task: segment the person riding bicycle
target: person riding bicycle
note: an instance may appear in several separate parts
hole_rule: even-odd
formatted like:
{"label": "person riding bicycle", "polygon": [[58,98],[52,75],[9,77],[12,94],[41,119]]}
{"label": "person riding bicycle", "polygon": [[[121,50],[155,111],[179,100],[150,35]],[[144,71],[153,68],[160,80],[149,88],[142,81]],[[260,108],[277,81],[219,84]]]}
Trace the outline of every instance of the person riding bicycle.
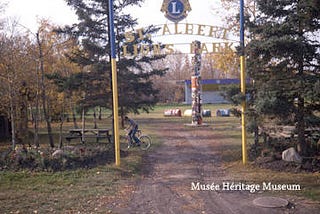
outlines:
{"label": "person riding bicycle", "polygon": [[125,130],[129,131],[128,132],[128,136],[130,137],[131,144],[133,141],[139,145],[140,145],[140,141],[139,140],[136,136],[136,134],[138,130],[138,124],[132,119],[131,119],[127,116],[125,116],[125,121],[130,124],[129,125]]}

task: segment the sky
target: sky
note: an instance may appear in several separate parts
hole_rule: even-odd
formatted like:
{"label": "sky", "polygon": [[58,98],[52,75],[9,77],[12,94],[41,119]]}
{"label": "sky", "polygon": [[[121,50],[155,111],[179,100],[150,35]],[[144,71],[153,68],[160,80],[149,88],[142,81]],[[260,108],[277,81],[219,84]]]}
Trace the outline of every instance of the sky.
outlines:
{"label": "sky", "polygon": [[[8,3],[5,13],[5,18],[14,18],[18,20],[19,24],[30,30],[32,32],[36,32],[39,25],[37,21],[43,18],[49,19],[53,23],[59,25],[73,24],[73,23],[77,22],[77,17],[72,9],[68,6],[64,0],[0,0],[1,3],[6,2]],[[215,15],[214,8],[220,8],[219,0],[189,0],[192,9],[185,20],[180,21],[184,23],[207,24],[205,25],[221,26],[222,24],[219,16]],[[133,17],[138,18],[139,27],[144,27],[152,24],[155,25],[161,25],[171,23],[160,10],[163,2],[163,0],[145,0],[141,7],[134,6],[127,9],[127,10]],[[169,38],[162,38],[168,43],[176,43],[183,40],[187,43],[196,39],[191,36],[184,38],[177,36],[166,36]],[[158,41],[162,42],[160,37]]]}
{"label": "sky", "polygon": [[[190,5],[192,10],[188,15],[186,19],[180,22],[187,22],[192,23],[216,25],[221,23],[217,20],[220,18],[214,15],[213,9],[219,5],[219,0],[189,0]],[[139,8],[134,6],[133,10],[129,9],[134,15],[139,18],[139,22],[145,25],[156,24],[162,24],[170,22],[165,18],[163,13],[160,11],[163,1],[164,0],[145,0],[145,3]]]}
{"label": "sky", "polygon": [[65,2],[64,0],[0,0],[0,2],[7,2],[7,6],[5,10],[5,14],[6,18],[10,18],[17,19],[19,23],[27,28],[33,32],[36,32],[39,25],[38,20],[43,18],[48,19],[55,24],[60,25],[71,24],[77,21],[77,18],[75,14],[71,9]]}
{"label": "sky", "polygon": [[[46,18],[52,21],[53,23],[61,25],[66,24],[71,24],[77,21],[77,17],[64,0],[0,0],[0,2],[7,2],[8,4],[5,13],[5,17],[14,17],[18,19],[19,23],[33,30],[38,28],[37,20],[40,18]],[[163,0],[145,0],[142,7],[133,7],[128,9],[129,13],[138,18],[140,26],[146,26],[152,24],[163,24],[169,22],[164,16],[162,12],[160,11]],[[215,25],[219,24],[218,17],[213,14],[212,8],[217,6],[219,1],[213,0],[189,0],[192,10],[184,21],[194,23]]]}

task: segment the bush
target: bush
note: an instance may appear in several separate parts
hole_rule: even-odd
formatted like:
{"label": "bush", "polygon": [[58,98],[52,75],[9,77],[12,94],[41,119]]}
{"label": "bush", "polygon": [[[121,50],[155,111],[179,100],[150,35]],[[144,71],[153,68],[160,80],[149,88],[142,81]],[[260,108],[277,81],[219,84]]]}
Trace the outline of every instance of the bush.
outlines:
{"label": "bush", "polygon": [[2,153],[0,160],[0,170],[23,170],[27,169],[33,171],[59,171],[82,168],[90,168],[94,167],[98,165],[103,165],[112,162],[114,159],[114,154],[113,149],[106,145],[100,144],[95,145],[89,145],[67,146],[61,149],[41,148],[35,148],[29,147],[19,146],[13,151],[10,149]]}

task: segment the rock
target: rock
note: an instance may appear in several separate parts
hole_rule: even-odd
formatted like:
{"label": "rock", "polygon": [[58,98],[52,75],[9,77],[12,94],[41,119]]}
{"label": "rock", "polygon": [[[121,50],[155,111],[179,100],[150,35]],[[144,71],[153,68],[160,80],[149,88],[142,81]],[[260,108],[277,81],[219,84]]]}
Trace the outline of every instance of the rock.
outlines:
{"label": "rock", "polygon": [[65,154],[63,150],[59,149],[58,149],[52,153],[52,157],[55,158],[60,158],[64,156]]}
{"label": "rock", "polygon": [[282,160],[289,162],[302,163],[302,157],[296,152],[295,148],[292,147],[282,152]]}
{"label": "rock", "polygon": [[69,151],[71,151],[75,149],[75,146],[73,146],[67,145],[69,146],[64,146],[63,149]]}

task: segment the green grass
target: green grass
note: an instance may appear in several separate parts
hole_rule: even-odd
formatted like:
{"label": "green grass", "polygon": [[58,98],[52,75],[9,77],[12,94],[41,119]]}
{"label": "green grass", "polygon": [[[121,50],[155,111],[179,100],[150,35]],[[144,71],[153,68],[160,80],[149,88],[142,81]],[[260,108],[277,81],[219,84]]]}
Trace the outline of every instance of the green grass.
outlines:
{"label": "green grass", "polygon": [[[113,174],[112,176],[103,168],[97,168],[95,169],[86,171],[82,170],[53,173],[42,173],[20,172],[2,172],[0,178],[0,188],[3,195],[1,197],[2,205],[0,209],[1,213],[17,212],[26,213],[31,213],[35,211],[42,213],[53,211],[69,210],[73,207],[81,207],[85,201],[96,198],[96,194],[102,194],[112,189],[111,185],[114,181]],[[97,175],[98,170],[102,173]]]}
{"label": "green grass", "polygon": [[[133,154],[123,159],[123,163],[121,167],[115,167],[112,163],[111,165],[101,166],[91,169],[81,169],[72,171],[54,172],[56,173],[23,171],[17,172],[0,172],[0,198],[1,204],[0,209],[0,213],[31,213],[35,212],[42,213],[50,212],[54,211],[59,213],[63,213],[77,211],[81,211],[85,213],[99,213],[95,203],[103,198],[113,197],[118,191],[124,181],[130,179],[134,179],[141,174],[141,155],[137,154]],[[105,208],[102,208],[101,213],[105,213]]]}

